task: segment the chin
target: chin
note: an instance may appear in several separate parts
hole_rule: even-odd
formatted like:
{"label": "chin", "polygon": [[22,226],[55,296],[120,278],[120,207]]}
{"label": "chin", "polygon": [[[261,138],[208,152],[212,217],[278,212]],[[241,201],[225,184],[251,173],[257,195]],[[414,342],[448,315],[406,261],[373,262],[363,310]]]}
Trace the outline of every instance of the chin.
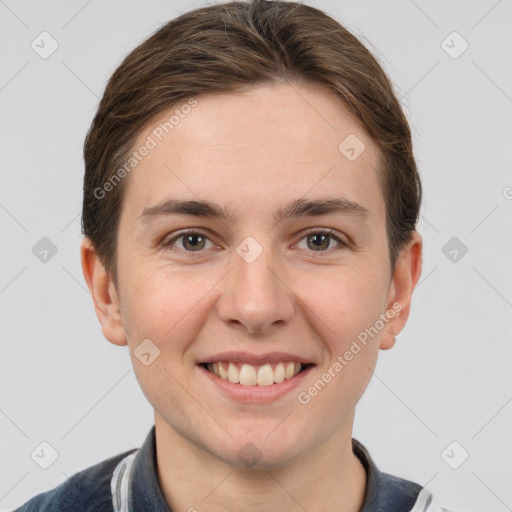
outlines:
{"label": "chin", "polygon": [[272,428],[266,429],[264,431],[239,433],[228,440],[224,440],[222,448],[217,444],[210,450],[213,455],[223,460],[227,463],[238,468],[269,470],[279,469],[288,465],[298,458],[304,448],[304,440],[302,436],[296,438],[287,434],[275,435],[269,434],[276,425],[274,421]]}
{"label": "chin", "polygon": [[281,469],[292,463],[298,454],[292,449],[278,453],[271,452],[271,450],[263,448],[263,451],[248,441],[241,449],[236,452],[227,454],[218,454],[218,456],[228,464],[239,469],[265,470],[265,471]]}

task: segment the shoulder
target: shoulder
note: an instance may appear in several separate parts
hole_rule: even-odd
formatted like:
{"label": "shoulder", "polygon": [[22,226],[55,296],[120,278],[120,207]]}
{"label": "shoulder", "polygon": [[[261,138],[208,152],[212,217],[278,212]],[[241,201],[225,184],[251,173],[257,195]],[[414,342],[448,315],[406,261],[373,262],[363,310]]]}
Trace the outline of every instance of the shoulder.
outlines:
{"label": "shoulder", "polygon": [[75,511],[86,512],[113,512],[112,504],[111,483],[112,474],[117,464],[125,457],[137,449],[132,449],[89,467],[73,475],[60,485],[53,489],[35,496],[13,512],[71,512]]}
{"label": "shoulder", "polygon": [[379,500],[385,511],[391,511],[396,512],[400,511],[407,512],[460,512],[443,506],[442,507],[437,496],[427,489],[417,483],[386,473],[381,473],[381,492],[379,496]]}
{"label": "shoulder", "polygon": [[[403,512],[407,512],[411,511],[423,489],[421,485],[415,482],[384,472],[379,472],[375,475],[374,484],[374,491],[371,502],[373,506],[369,506],[369,512],[374,510],[374,507],[378,504],[384,511]],[[375,508],[376,511],[381,509]]]}
{"label": "shoulder", "polygon": [[365,446],[353,437],[352,442],[353,450],[360,460],[365,469],[367,477],[367,486],[363,505],[360,512],[457,512],[440,505],[437,498],[428,490],[416,482],[381,471],[376,465]]}
{"label": "shoulder", "polygon": [[366,472],[367,480],[365,496],[361,512],[407,512],[411,511],[423,486],[415,482],[381,471],[376,465],[365,446],[357,440],[353,438],[352,443],[354,454],[359,458]]}

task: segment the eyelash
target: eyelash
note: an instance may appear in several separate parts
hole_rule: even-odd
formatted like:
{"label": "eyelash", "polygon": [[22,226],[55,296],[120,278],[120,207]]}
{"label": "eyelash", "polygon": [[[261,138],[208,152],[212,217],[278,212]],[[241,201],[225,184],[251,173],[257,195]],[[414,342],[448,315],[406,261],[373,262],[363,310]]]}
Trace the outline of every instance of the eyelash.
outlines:
{"label": "eyelash", "polygon": [[[311,234],[327,235],[339,243],[341,247],[337,247],[321,251],[309,251],[314,253],[317,252],[321,254],[329,253],[343,248],[348,248],[349,244],[336,235],[336,232],[332,229],[320,229],[310,228],[304,232],[301,240]],[[185,236],[192,234],[199,235],[211,241],[207,235],[195,229],[189,229],[179,233],[170,239],[161,244],[164,249],[174,251],[178,249],[172,246],[176,241]],[[191,256],[196,253],[204,252],[204,250],[196,251],[188,251],[184,249],[179,249]]]}

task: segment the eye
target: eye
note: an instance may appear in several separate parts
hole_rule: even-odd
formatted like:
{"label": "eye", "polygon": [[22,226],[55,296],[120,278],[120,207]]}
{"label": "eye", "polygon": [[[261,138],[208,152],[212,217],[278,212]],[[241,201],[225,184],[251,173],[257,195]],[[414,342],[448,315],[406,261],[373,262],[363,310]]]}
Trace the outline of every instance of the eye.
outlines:
{"label": "eye", "polygon": [[[161,247],[171,250],[177,250],[182,249],[187,253],[200,252],[206,248],[205,245],[207,241],[211,242],[206,234],[193,229],[180,232],[173,237],[163,242]],[[334,240],[342,247],[349,247],[349,244],[336,235],[334,230],[330,229],[312,229],[308,230],[301,240],[308,239],[312,240],[312,243],[307,243],[307,247],[315,252],[327,252],[331,241]],[[175,246],[175,243],[182,238],[181,247]]]}
{"label": "eye", "polygon": [[161,245],[164,247],[173,250],[175,249],[174,244],[177,240],[182,239],[181,246],[186,252],[199,252],[205,248],[205,241],[210,239],[204,234],[195,230],[188,230],[178,234],[170,239],[166,241]]}
{"label": "eye", "polygon": [[[321,229],[309,229],[306,233],[302,240],[304,239],[308,240],[307,244],[307,248],[308,248],[315,252],[328,252],[327,250],[329,247],[331,239],[337,241],[340,246],[345,248],[349,246],[346,242],[336,235],[334,230],[330,229],[325,230]],[[308,243],[310,239],[313,243]]]}

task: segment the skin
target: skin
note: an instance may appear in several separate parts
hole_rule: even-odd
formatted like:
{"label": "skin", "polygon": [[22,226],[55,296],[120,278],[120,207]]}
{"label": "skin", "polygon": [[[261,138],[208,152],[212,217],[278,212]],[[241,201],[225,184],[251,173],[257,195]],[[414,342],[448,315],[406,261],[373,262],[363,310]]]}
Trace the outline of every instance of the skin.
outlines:
{"label": "skin", "polygon": [[[138,383],[155,411],[158,477],[163,494],[172,510],[245,511],[358,511],[364,499],[366,473],[350,447],[355,407],[368,384],[380,350],[390,349],[408,319],[413,290],[421,274],[422,237],[415,231],[411,242],[401,251],[394,275],[390,275],[384,200],[377,178],[380,156],[378,149],[340,100],[320,87],[256,86],[240,94],[214,94],[197,97],[198,105],[137,165],[128,178],[118,234],[117,289],[86,238],[81,247],[83,270],[105,338],[117,345],[128,345]],[[300,388],[269,404],[239,403],[226,397],[195,364],[204,357],[226,350],[241,350],[256,354],[281,350],[302,356],[316,364]],[[333,214],[286,219],[276,224],[272,216],[278,206],[300,198],[343,197],[359,203],[371,212],[366,223],[354,215]],[[144,225],[139,218],[144,209],[171,197],[178,199],[206,199],[233,210],[235,217],[229,221],[185,216],[161,216]],[[300,404],[296,394],[311,387],[361,333],[398,302],[403,307],[308,404]],[[348,134],[355,134],[367,147],[355,161],[349,161],[337,148]],[[352,242],[345,248],[333,238],[315,251],[314,236],[303,233],[307,228],[333,228],[341,240]],[[150,339],[160,350],[160,356],[146,367],[133,353],[143,339]],[[202,243],[177,239],[173,251],[160,245],[185,228],[195,228],[208,238]],[[250,264],[238,255],[236,248],[250,235],[264,251]],[[236,454],[249,441],[263,454],[255,465],[247,469]],[[170,116],[165,112],[142,131],[134,147],[140,147],[158,123]]]}

